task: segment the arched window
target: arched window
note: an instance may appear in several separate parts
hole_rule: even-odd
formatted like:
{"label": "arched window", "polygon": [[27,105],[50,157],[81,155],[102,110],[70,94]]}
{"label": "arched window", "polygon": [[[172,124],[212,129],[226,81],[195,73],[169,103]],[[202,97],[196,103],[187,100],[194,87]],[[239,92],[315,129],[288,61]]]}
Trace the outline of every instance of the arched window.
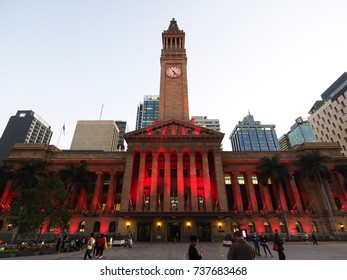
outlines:
{"label": "arched window", "polygon": [[256,232],[255,226],[253,222],[248,222],[249,232],[252,233]]}
{"label": "arched window", "polygon": [[100,222],[98,221],[94,223],[94,227],[93,232],[100,232]]}
{"label": "arched window", "polygon": [[265,221],[264,224],[264,232],[267,233],[271,233],[271,227],[269,222]]}
{"label": "arched window", "polygon": [[311,224],[311,231],[314,232],[318,232],[318,230],[316,222],[312,221]]}
{"label": "arched window", "polygon": [[237,222],[233,222],[232,224],[232,228],[233,232],[239,231],[240,230],[239,225]]}
{"label": "arched window", "polygon": [[109,232],[115,232],[116,230],[116,224],[114,221],[110,223],[109,228]]}
{"label": "arched window", "polygon": [[280,229],[281,233],[285,233],[286,232],[286,228],[284,222],[282,221],[280,221]]}
{"label": "arched window", "polygon": [[303,232],[302,226],[300,222],[297,221],[295,225],[296,225],[295,228],[296,228],[296,232],[299,233]]}
{"label": "arched window", "polygon": [[85,232],[86,223],[87,222],[83,221],[81,222],[80,222],[78,230],[80,232]]}

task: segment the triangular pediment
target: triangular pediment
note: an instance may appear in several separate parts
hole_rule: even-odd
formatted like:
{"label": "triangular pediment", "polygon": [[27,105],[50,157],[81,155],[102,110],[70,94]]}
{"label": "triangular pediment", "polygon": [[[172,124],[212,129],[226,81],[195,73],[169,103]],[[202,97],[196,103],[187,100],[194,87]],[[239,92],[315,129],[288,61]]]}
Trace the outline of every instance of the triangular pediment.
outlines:
{"label": "triangular pediment", "polygon": [[149,126],[148,127],[133,131],[125,134],[125,139],[137,138],[140,137],[161,137],[159,138],[166,137],[198,137],[196,138],[205,137],[218,139],[219,138],[223,140],[224,134],[219,132],[196,125],[190,122],[186,122],[178,120],[173,119],[166,121],[156,122]]}

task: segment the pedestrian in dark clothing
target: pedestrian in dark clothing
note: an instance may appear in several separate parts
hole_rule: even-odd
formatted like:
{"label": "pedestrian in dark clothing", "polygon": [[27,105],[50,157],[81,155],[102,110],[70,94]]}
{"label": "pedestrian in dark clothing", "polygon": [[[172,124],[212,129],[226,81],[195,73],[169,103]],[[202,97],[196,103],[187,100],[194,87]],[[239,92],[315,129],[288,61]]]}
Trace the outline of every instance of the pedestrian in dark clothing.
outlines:
{"label": "pedestrian in dark clothing", "polygon": [[285,260],[286,258],[286,257],[284,253],[284,249],[283,245],[284,241],[283,238],[281,238],[279,234],[277,229],[276,228],[273,242],[278,245],[278,251],[277,249],[278,255],[279,260]]}
{"label": "pedestrian in dark clothing", "polygon": [[237,231],[234,235],[235,239],[234,241],[229,248],[229,250],[227,256],[227,260],[254,260],[255,258],[255,250],[244,238],[241,231]]}
{"label": "pedestrian in dark clothing", "polygon": [[203,252],[202,250],[199,254],[196,246],[198,242],[198,237],[195,235],[192,236],[190,236],[191,243],[188,250],[189,260],[201,260],[202,258]]}
{"label": "pedestrian in dark clothing", "polygon": [[105,244],[107,241],[105,235],[102,233],[101,233],[98,239],[97,247],[98,247],[97,255],[94,257],[97,259],[101,259],[103,257],[103,253],[105,248]]}
{"label": "pedestrian in dark clothing", "polygon": [[251,237],[251,241],[253,242],[256,253],[258,256],[262,256],[260,254],[260,250],[259,241],[260,243],[259,235],[258,237],[255,231]]}
{"label": "pedestrian in dark clothing", "polygon": [[93,248],[93,258],[95,258],[98,254],[99,253],[98,248],[98,243],[100,236],[100,234],[98,234],[95,239],[95,244]]}
{"label": "pedestrian in dark clothing", "polygon": [[268,244],[268,240],[267,236],[265,236],[264,232],[262,232],[260,238],[260,244],[263,248],[265,255],[267,258],[267,253],[268,251],[271,256],[272,258],[273,256],[269,248]]}
{"label": "pedestrian in dark clothing", "polygon": [[311,236],[313,243],[313,245],[318,245],[317,239],[314,233],[312,233],[312,238]]}

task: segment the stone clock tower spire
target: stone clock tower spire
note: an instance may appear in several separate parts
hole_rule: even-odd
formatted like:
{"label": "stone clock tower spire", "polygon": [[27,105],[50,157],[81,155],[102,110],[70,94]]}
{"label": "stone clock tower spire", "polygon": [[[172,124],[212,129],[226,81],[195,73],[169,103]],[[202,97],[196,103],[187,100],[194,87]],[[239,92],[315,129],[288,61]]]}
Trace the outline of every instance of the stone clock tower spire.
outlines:
{"label": "stone clock tower spire", "polygon": [[159,111],[159,121],[163,121],[173,119],[184,121],[189,121],[188,95],[187,84],[187,70],[186,72],[187,60],[185,46],[185,33],[181,30],[179,28],[175,19],[171,19],[169,28],[162,33],[162,49],[160,61],[161,65],[160,88]]}

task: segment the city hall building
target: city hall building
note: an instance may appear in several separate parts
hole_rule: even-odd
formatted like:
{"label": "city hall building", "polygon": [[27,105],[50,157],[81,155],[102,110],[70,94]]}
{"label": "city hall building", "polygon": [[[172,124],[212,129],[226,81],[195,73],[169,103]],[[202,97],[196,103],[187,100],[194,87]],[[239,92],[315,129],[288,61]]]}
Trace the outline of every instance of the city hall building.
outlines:
{"label": "city hall building", "polygon": [[[89,193],[82,187],[74,206],[73,216],[69,224],[68,234],[75,236],[86,236],[93,232],[101,232],[113,238],[119,233],[124,236],[130,231],[134,233],[136,241],[153,242],[188,241],[191,234],[197,234],[201,241],[222,241],[226,234],[241,230],[248,234],[255,232],[264,232],[271,237],[276,228],[284,234],[286,229],[278,198],[280,197],[286,216],[289,232],[292,239],[300,239],[304,232],[315,232],[317,236],[326,239],[347,238],[344,231],[347,224],[347,191],[343,175],[334,169],[336,164],[346,163],[346,158],[342,155],[340,145],[333,143],[307,143],[295,146],[289,151],[238,152],[221,150],[221,145],[224,135],[220,132],[195,125],[189,118],[189,111],[187,77],[187,60],[185,46],[185,33],[178,28],[177,22],[173,18],[167,30],[162,33],[162,40],[159,115],[150,126],[126,133],[127,150],[120,152],[68,150],[63,151],[52,145],[44,144],[16,144],[4,162],[16,165],[25,162],[39,161],[44,163],[51,174],[72,165],[86,164],[90,175],[89,181],[93,187]],[[324,184],[333,214],[335,229],[329,223],[326,208],[317,182],[301,177],[296,163],[298,155],[308,150],[317,150],[326,157],[324,164],[329,168],[332,176]],[[282,163],[287,163],[291,176],[280,189],[271,179],[266,186],[259,181],[257,168],[263,157],[271,157],[278,154]],[[8,220],[12,202],[19,195],[12,187],[12,181],[8,180],[1,194],[1,210],[0,214],[1,232],[1,239],[13,240],[16,231],[10,227]],[[59,233],[58,229],[47,229],[43,236],[47,238]]]}

